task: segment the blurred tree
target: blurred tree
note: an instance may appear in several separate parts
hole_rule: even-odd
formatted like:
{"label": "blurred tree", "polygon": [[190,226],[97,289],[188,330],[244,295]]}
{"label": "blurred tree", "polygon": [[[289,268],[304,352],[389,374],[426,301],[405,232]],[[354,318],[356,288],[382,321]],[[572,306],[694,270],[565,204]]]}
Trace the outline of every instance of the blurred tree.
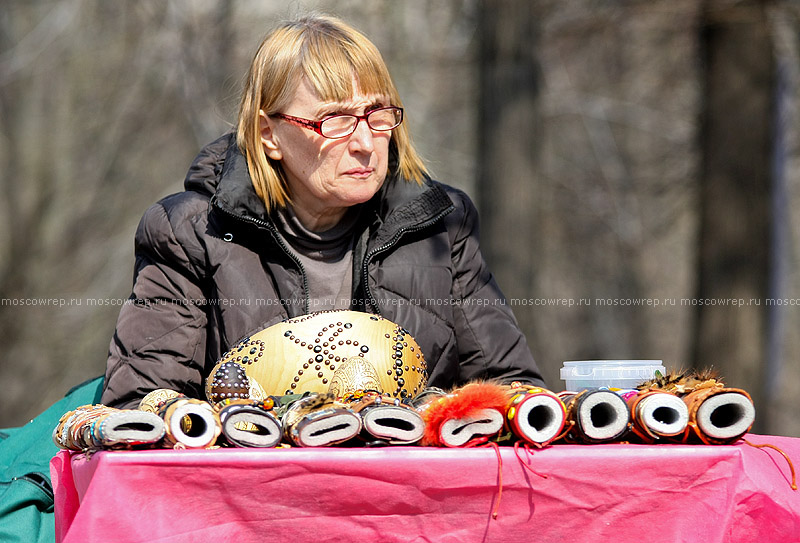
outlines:
{"label": "blurred tree", "polygon": [[[0,66],[0,136],[3,140],[1,189],[5,197],[0,212],[0,252],[0,339],[3,345],[0,379],[6,390],[0,408],[0,421],[20,420],[20,406],[26,415],[38,412],[73,385],[103,372],[107,348],[119,308],[129,293],[132,261],[132,232],[142,211],[165,192],[179,190],[185,169],[200,143],[220,134],[226,126],[217,104],[224,104],[221,66],[228,66],[226,45],[230,38],[229,2],[187,10],[182,2],[142,2],[134,5],[67,0],[60,2],[8,2],[3,9]],[[214,85],[213,92],[198,82]]]}
{"label": "blurred tree", "polygon": [[[538,59],[541,18],[533,2],[522,1],[482,2],[480,15],[478,65],[479,91],[477,134],[477,194],[481,212],[483,251],[498,275],[501,288],[515,296],[523,296],[535,291],[536,256],[542,253],[541,216],[537,211],[537,201],[541,198],[540,185],[534,177],[538,164],[537,154],[541,148],[541,121],[539,98],[542,82]],[[534,314],[523,307],[514,307],[517,317],[523,329],[532,330]]]}
{"label": "blurred tree", "polygon": [[[536,0],[305,0],[301,3],[230,0],[107,2],[100,0],[5,0],[0,8],[0,262],[0,427],[23,423],[76,384],[102,372],[119,306],[130,293],[133,232],[143,211],[159,197],[179,190],[187,167],[199,147],[229,129],[235,117],[240,84],[257,44],[277,19],[315,10],[339,15],[367,33],[383,53],[403,97],[409,126],[435,177],[471,192],[482,215],[484,251],[552,388],[561,388],[558,372],[563,360],[590,358],[658,358],[671,368],[714,364],[730,383],[756,394],[760,429],[800,436],[798,385],[800,381],[800,311],[800,236],[800,119],[800,4],[791,0],[638,0],[619,2]],[[750,307],[698,306],[698,298],[760,300]],[[765,296],[786,298],[786,304],[766,306]]]}
{"label": "blurred tree", "polygon": [[[763,390],[766,353],[766,324],[770,247],[772,132],[775,63],[774,48],[767,11],[767,1],[734,2],[712,0],[706,3],[702,22],[704,57],[704,90],[703,125],[700,144],[703,154],[701,185],[697,301],[745,301],[743,306],[702,304],[697,306],[694,364],[699,367],[713,366],[729,381],[747,387],[757,405],[765,405]],[[759,422],[764,428],[768,422],[762,417]]]}
{"label": "blurred tree", "polygon": [[698,155],[693,141],[698,101],[696,49],[697,1],[618,4],[587,2],[482,2],[481,67],[477,74],[482,86],[478,148],[485,250],[552,388],[561,386],[557,370],[564,360],[591,358],[658,358],[673,366],[687,365],[690,307],[681,306],[680,299],[690,297],[694,255],[694,182]]}

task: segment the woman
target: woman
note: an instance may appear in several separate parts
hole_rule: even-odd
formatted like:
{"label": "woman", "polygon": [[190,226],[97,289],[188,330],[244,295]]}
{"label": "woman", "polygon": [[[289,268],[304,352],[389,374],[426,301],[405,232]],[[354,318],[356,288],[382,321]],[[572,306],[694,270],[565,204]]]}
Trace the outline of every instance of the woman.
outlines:
{"label": "woman", "polygon": [[136,258],[133,294],[121,311],[110,349],[102,403],[118,407],[132,407],[151,389],[168,388],[202,398],[203,382],[218,359],[238,339],[290,317],[325,309],[351,309],[377,313],[404,327],[420,345],[426,358],[430,385],[447,388],[475,379],[494,378],[544,384],[525,340],[480,254],[476,210],[465,193],[431,180],[411,144],[398,95],[379,52],[365,36],[335,18],[316,16],[281,25],[264,40],[253,60],[240,105],[237,130],[204,148],[188,171],[184,192],[167,197],[146,211],[136,234]]}

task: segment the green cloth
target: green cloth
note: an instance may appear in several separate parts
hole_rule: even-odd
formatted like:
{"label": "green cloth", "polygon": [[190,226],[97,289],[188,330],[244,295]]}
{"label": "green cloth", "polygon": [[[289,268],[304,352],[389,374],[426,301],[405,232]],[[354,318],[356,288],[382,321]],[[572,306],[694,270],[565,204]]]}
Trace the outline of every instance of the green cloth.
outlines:
{"label": "green cloth", "polygon": [[0,429],[0,540],[4,543],[52,543],[55,539],[53,490],[50,482],[49,461],[59,450],[52,440],[52,432],[63,414],[82,405],[98,403],[102,392],[103,376],[82,383],[69,391],[66,396],[54,404],[26,425],[18,428]]}

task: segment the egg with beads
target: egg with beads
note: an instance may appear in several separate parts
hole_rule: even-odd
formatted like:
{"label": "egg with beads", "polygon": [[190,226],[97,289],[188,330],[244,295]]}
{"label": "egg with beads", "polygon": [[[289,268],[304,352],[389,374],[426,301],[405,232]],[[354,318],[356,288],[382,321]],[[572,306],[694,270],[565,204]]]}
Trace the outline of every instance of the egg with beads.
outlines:
{"label": "egg with beads", "polygon": [[309,392],[328,393],[334,383],[333,391],[349,391],[360,388],[378,388],[380,392],[399,398],[413,397],[425,388],[428,376],[424,356],[419,346],[410,333],[401,326],[377,315],[347,310],[318,312],[285,320],[241,339],[222,356],[206,380],[206,395],[212,402],[227,397],[242,397],[246,390],[247,397],[254,399]]}

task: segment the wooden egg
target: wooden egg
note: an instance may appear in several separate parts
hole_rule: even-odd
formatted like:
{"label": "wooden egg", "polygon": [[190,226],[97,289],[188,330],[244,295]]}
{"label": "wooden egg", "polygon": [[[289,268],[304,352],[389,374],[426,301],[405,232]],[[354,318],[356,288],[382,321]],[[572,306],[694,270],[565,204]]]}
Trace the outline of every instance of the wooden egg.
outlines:
{"label": "wooden egg", "polygon": [[[216,373],[230,367],[223,364],[234,362],[243,366],[249,382],[250,398],[261,400],[270,395],[300,394],[306,392],[333,392],[340,396],[343,392],[378,384],[381,392],[400,398],[413,397],[424,389],[427,382],[426,364],[420,347],[404,328],[377,315],[346,310],[319,312],[282,321],[243,339],[223,355],[207,379],[206,394],[210,398]],[[215,388],[212,395],[219,400],[222,390]]]}

